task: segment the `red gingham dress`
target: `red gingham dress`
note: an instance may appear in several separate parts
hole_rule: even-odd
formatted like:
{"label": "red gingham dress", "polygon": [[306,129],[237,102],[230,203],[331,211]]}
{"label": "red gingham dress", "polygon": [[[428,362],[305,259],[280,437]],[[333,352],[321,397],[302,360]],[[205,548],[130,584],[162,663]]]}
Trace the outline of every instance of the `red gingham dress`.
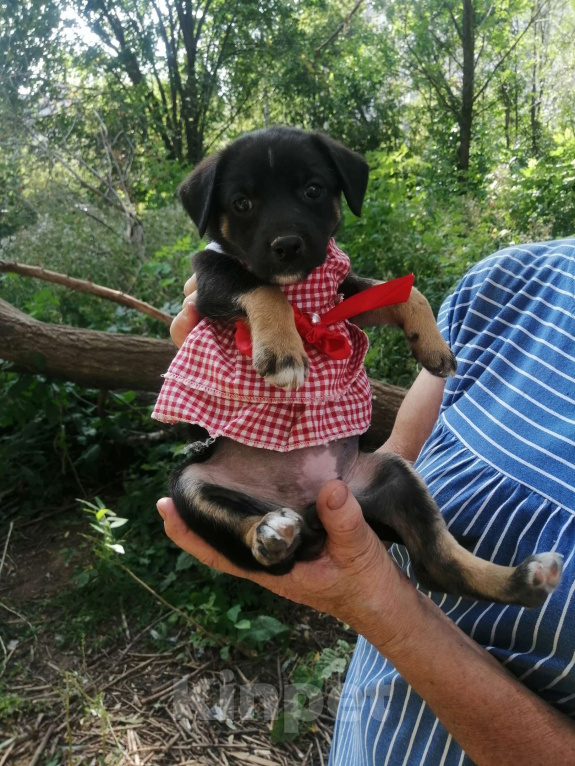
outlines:
{"label": "red gingham dress", "polygon": [[[152,417],[168,424],[183,421],[202,425],[212,437],[224,436],[249,446],[269,449],[281,452],[329,443],[334,440],[364,433],[369,426],[371,415],[371,392],[364,365],[368,344],[367,336],[356,326],[344,321],[330,325],[330,329],[347,334],[352,346],[351,357],[336,361],[312,345],[304,343],[309,360],[309,377],[297,391],[285,391],[267,382],[251,367],[251,360],[238,351],[235,341],[235,326],[233,322],[214,321],[204,318],[189,334],[166,374]],[[350,260],[331,239],[325,263],[315,269],[303,283],[280,286],[288,301],[305,313],[323,315],[343,299],[337,289],[350,271]]]}

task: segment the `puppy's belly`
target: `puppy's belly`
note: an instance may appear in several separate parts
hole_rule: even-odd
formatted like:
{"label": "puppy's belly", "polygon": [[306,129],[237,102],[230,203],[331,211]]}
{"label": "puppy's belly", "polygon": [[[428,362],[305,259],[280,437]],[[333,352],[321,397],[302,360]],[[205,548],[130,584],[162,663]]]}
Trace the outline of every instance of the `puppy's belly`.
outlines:
{"label": "puppy's belly", "polygon": [[219,486],[239,491],[261,500],[300,510],[314,502],[321,487],[330,479],[350,477],[358,457],[358,437],[349,437],[324,446],[310,447],[283,453],[246,446],[225,438],[219,439],[216,451],[207,461],[194,465],[194,479]]}

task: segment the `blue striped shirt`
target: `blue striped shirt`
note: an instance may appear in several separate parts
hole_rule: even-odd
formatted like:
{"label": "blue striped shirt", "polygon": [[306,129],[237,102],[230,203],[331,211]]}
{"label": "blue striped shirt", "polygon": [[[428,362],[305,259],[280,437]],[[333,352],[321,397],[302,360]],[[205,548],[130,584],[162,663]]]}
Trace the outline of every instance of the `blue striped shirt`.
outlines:
{"label": "blue striped shirt", "polygon": [[[533,552],[558,551],[564,555],[564,572],[561,585],[540,609],[532,610],[436,594],[428,594],[462,630],[481,644],[535,693],[570,717],[575,715],[575,240],[510,247],[474,266],[443,305],[438,319],[442,333],[458,358],[458,374],[447,381],[439,418],[416,463],[454,535],[472,537],[475,554],[499,564],[516,565]],[[330,763],[334,766],[454,765],[472,763],[425,703],[378,652],[360,637],[346,680],[336,722]],[[389,552],[413,580],[407,550],[395,545]]]}

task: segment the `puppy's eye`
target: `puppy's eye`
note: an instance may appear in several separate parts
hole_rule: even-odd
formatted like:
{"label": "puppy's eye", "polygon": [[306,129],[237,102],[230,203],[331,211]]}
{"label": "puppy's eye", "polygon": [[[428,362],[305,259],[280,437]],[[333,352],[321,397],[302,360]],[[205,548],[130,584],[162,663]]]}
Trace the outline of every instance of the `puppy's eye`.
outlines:
{"label": "puppy's eye", "polygon": [[304,191],[304,195],[309,199],[316,199],[320,197],[323,191],[323,187],[318,184],[309,184]]}
{"label": "puppy's eye", "polygon": [[233,200],[232,204],[236,211],[241,212],[247,212],[252,209],[252,202],[246,197],[240,197],[234,200]]}

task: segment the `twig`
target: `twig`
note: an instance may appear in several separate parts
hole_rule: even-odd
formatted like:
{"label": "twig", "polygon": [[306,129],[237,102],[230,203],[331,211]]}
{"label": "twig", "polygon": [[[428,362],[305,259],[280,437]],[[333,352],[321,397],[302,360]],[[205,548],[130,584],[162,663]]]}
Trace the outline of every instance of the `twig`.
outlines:
{"label": "twig", "polygon": [[[209,631],[202,626],[195,619],[178,608],[174,606],[167,601],[136,575],[127,567],[118,561],[117,565],[153,596],[163,604],[182,617],[196,629],[196,630],[212,640],[220,646],[225,646],[226,642]],[[247,657],[251,656],[238,646],[237,648]]]}
{"label": "twig", "polygon": [[114,668],[121,660],[144,635],[150,630],[159,622],[167,617],[169,613],[161,614],[161,615],[155,619],[141,631],[137,634],[133,640],[121,651],[117,659],[113,664]]}
{"label": "twig", "polygon": [[357,0],[357,1],[352,9],[342,22],[328,39],[325,41],[314,50],[314,57],[318,57],[319,53],[335,39],[346,27],[349,23],[354,14],[356,13],[363,1],[364,0]]}
{"label": "twig", "polygon": [[324,763],[324,759],[323,755],[317,736],[314,736],[314,738],[316,745],[321,765],[321,766],[325,766]]}
{"label": "twig", "polygon": [[302,766],[307,766],[309,759],[311,753],[313,748],[313,744],[310,744],[308,749],[305,755],[304,759],[302,763]]}
{"label": "twig", "polygon": [[155,701],[168,694],[173,690],[175,680],[179,684],[186,683],[197,676],[200,672],[210,666],[213,662],[213,660],[208,660],[193,671],[193,672],[176,679],[172,679],[167,684],[163,685],[153,693],[145,698],[141,699],[142,706],[154,701]]}
{"label": "twig", "polygon": [[10,539],[14,525],[13,519],[10,523],[8,532],[4,547],[2,558],[0,562],[0,578],[2,572],[5,560]]}
{"label": "twig", "polygon": [[67,504],[61,506],[55,510],[51,511],[51,512],[38,517],[27,521],[18,525],[18,530],[20,530],[27,527],[44,521],[45,519],[50,518],[63,512],[69,510],[77,505],[77,501],[75,500]]}
{"label": "twig", "polygon": [[277,667],[278,689],[278,693],[277,698],[272,715],[270,717],[269,729],[272,730],[278,712],[279,706],[283,697],[283,681],[280,660],[278,653],[277,659]]}
{"label": "twig", "polygon": [[38,763],[42,754],[44,751],[53,732],[55,728],[55,724],[52,724],[47,731],[42,740],[40,744],[36,750],[32,759],[29,763],[29,766],[36,766]]}
{"label": "twig", "polygon": [[76,291],[92,294],[104,299],[121,304],[147,315],[169,326],[172,320],[170,315],[141,300],[118,290],[95,284],[88,280],[84,280],[47,270],[41,267],[0,260],[0,272],[10,272],[24,276],[37,278],[46,281],[62,285]]}
{"label": "twig", "polygon": [[162,756],[166,756],[169,752],[175,743],[180,739],[181,735],[178,731],[168,742],[166,745],[157,752],[152,751],[142,762],[142,766],[145,766],[152,758]]}
{"label": "twig", "polygon": [[[125,672],[121,675],[109,682],[103,686],[97,686],[98,693],[100,693],[104,691],[138,671],[140,671],[155,661],[155,658],[150,658],[150,659],[132,668]],[[95,682],[91,686],[96,686]]]}
{"label": "twig", "polygon": [[16,739],[14,739],[14,740],[8,748],[1,759],[0,760],[0,766],[4,766],[7,762],[10,755],[18,743]]}
{"label": "twig", "polygon": [[21,614],[12,608],[8,606],[2,602],[0,602],[0,607],[3,608],[17,617],[24,622],[30,627],[32,631],[34,631],[34,627],[30,621],[25,617]]}

